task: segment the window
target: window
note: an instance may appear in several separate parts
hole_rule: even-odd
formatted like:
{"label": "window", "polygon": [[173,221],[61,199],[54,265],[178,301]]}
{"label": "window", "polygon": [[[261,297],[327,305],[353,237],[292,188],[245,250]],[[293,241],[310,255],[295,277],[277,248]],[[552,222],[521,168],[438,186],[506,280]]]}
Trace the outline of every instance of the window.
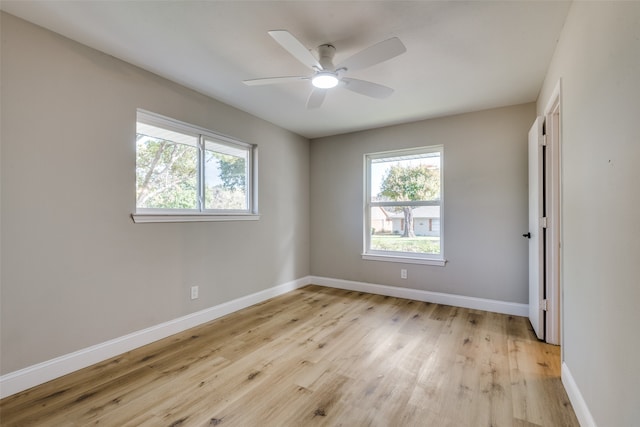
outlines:
{"label": "window", "polygon": [[442,145],[405,150],[365,155],[365,202],[364,259],[440,265],[444,265],[442,234],[442,160],[443,150]]}
{"label": "window", "polygon": [[254,186],[255,147],[203,129],[147,112],[138,111],[136,134],[136,212],[133,216],[135,222],[167,222],[257,219]]}

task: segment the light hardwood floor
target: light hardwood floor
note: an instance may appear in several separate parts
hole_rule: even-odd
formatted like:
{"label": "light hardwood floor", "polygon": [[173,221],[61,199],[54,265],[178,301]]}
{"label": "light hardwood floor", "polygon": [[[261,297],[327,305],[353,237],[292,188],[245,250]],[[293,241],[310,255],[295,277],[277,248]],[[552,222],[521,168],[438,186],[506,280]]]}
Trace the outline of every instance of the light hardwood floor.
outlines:
{"label": "light hardwood floor", "polygon": [[0,401],[1,426],[202,426],[474,426],[519,427],[579,425],[560,380],[559,348],[536,341],[526,318],[315,286],[306,287],[146,346]]}

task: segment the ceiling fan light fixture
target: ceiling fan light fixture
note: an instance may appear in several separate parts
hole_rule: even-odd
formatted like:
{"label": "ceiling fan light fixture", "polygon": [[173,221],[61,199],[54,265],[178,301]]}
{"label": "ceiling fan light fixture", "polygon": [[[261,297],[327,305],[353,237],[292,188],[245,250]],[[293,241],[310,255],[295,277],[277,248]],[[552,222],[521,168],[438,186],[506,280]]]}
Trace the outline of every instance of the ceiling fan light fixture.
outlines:
{"label": "ceiling fan light fixture", "polygon": [[331,72],[318,72],[312,79],[312,83],[314,87],[324,89],[328,89],[337,86],[339,80],[335,74]]}

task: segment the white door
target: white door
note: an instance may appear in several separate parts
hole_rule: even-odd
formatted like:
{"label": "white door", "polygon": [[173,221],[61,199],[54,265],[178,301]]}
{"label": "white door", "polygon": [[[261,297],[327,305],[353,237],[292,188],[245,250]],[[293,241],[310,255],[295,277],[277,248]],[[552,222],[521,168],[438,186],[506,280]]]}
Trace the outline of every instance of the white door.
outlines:
{"label": "white door", "polygon": [[544,339],[545,328],[544,323],[544,313],[542,306],[544,295],[544,233],[542,220],[543,212],[543,133],[544,117],[538,117],[529,132],[528,140],[529,200],[529,318],[536,334],[539,339]]}

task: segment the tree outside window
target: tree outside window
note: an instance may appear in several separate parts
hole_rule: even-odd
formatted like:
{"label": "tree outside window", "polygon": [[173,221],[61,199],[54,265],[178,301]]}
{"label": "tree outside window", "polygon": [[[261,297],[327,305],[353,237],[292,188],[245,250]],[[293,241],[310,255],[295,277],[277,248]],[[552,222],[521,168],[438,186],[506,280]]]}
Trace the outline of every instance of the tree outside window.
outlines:
{"label": "tree outside window", "polygon": [[365,254],[386,255],[395,257],[442,258],[442,146],[436,146],[382,153],[374,153],[366,156],[367,193],[365,215]]}
{"label": "tree outside window", "polygon": [[136,209],[138,213],[144,212],[227,213],[252,213],[252,198],[251,192],[253,147],[186,124],[159,117],[151,114],[138,112],[136,139]]}

